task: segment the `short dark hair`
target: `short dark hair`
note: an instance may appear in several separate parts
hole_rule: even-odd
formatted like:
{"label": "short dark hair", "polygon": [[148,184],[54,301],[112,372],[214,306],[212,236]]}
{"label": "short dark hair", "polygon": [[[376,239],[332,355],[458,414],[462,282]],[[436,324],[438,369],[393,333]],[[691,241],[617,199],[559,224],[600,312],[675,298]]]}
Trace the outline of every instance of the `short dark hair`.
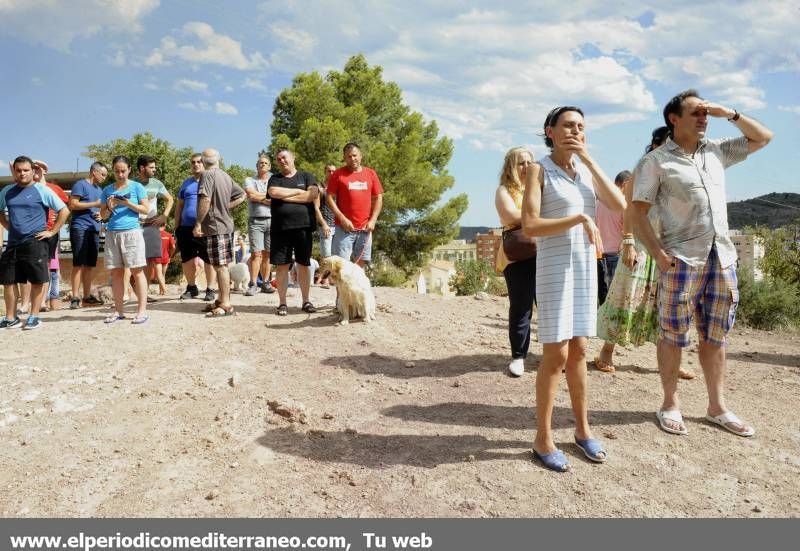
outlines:
{"label": "short dark hair", "polygon": [[617,175],[614,182],[618,187],[622,185],[627,180],[632,176],[631,172],[627,170],[624,170],[617,174]]}
{"label": "short dark hair", "polygon": [[15,158],[11,166],[15,169],[17,164],[19,164],[28,163],[32,168],[33,166],[33,160],[27,156],[22,155]]}
{"label": "short dark hair", "polygon": [[124,155],[116,155],[112,160],[112,167],[119,162],[123,162],[124,163],[130,168],[131,164],[129,158]]}
{"label": "short dark hair", "polygon": [[574,111],[579,113],[583,118],[584,114],[581,108],[574,106],[561,106],[553,109],[548,113],[543,126],[545,132],[544,135],[544,140],[547,147],[552,149],[554,145],[552,140],[546,134],[546,128],[555,126],[557,124],[558,120],[563,113],[570,111]]}
{"label": "short dark hair", "polygon": [[95,161],[90,167],[90,172],[103,168],[107,170],[107,168],[105,164],[99,161]]}
{"label": "short dark hair", "polygon": [[658,147],[662,145],[666,140],[669,135],[669,128],[666,126],[662,126],[653,130],[651,137],[651,143],[647,147],[645,152],[649,152]]}
{"label": "short dark hair", "polygon": [[683,91],[671,98],[664,108],[663,113],[666,126],[668,127],[669,135],[672,136],[674,129],[673,125],[669,119],[669,114],[675,114],[678,116],[682,116],[682,104],[684,100],[690,97],[694,97],[702,100],[702,98],[696,89],[688,89]]}
{"label": "short dark hair", "polygon": [[287,147],[280,147],[275,153],[275,155],[276,159],[278,155],[283,152],[287,152],[293,155],[295,154]]}
{"label": "short dark hair", "polygon": [[202,154],[200,153],[194,153],[190,156],[190,160],[194,160],[194,159],[198,158],[202,159]]}
{"label": "short dark hair", "polygon": [[345,154],[352,149],[357,149],[361,152],[361,147],[355,142],[348,142],[343,148],[343,154]]}
{"label": "short dark hair", "polygon": [[137,160],[137,169],[142,169],[140,168],[145,167],[151,163],[157,162],[156,161],[155,157],[148,155],[140,155]]}

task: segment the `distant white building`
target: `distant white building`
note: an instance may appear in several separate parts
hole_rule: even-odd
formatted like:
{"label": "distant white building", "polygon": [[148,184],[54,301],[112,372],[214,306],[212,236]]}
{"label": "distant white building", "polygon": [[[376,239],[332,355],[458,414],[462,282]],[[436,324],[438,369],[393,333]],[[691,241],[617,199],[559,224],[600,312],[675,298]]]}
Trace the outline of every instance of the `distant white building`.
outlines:
{"label": "distant white building", "polygon": [[459,261],[473,261],[477,259],[476,245],[473,243],[467,243],[466,240],[461,239],[454,240],[446,244],[435,247],[432,252],[432,261],[439,261],[454,262]]}
{"label": "distant white building", "polygon": [[730,235],[732,241],[736,249],[738,256],[738,265],[740,269],[745,269],[753,276],[754,280],[759,281],[763,279],[763,271],[759,268],[764,257],[764,246],[763,239],[758,236],[752,235]]}

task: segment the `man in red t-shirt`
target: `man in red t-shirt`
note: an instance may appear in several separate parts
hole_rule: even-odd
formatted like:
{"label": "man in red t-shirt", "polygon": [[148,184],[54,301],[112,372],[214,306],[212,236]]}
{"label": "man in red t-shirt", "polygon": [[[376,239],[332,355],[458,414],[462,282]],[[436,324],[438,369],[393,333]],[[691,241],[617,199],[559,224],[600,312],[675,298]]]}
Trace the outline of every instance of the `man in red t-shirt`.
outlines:
{"label": "man in red t-shirt", "polygon": [[383,189],[380,181],[374,170],[361,164],[362,156],[359,146],[351,142],[344,146],[343,151],[346,166],[338,169],[329,177],[327,185],[327,205],[334,213],[337,227],[333,236],[332,251],[334,255],[350,260],[355,255],[355,262],[361,266],[371,260],[372,234],[382,207],[382,199]]}

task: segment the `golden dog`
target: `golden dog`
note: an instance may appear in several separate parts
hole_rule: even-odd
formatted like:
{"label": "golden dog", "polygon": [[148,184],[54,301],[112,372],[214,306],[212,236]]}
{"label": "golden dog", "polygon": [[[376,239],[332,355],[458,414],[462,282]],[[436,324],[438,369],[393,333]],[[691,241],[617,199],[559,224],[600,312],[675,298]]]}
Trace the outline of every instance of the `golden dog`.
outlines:
{"label": "golden dog", "polygon": [[337,302],[337,309],[341,317],[340,323],[344,325],[348,324],[350,319],[361,318],[367,323],[375,319],[376,303],[370,282],[363,269],[356,264],[337,256],[331,256],[322,260],[320,267],[320,272],[323,278],[329,277],[330,281],[336,286],[338,295]]}

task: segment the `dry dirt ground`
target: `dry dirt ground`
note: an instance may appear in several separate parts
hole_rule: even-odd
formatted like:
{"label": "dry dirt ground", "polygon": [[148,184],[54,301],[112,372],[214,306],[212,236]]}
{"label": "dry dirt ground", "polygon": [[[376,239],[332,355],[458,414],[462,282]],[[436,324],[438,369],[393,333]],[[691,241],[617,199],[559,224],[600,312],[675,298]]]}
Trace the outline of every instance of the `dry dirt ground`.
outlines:
{"label": "dry dirt ground", "polygon": [[[29,332],[14,329],[0,333],[0,515],[7,517],[408,517],[800,517],[800,336],[735,329],[729,351],[728,397],[731,408],[758,428],[754,439],[736,437],[706,423],[703,377],[680,385],[690,435],[683,438],[659,431],[653,414],[661,399],[653,345],[617,352],[615,376],[590,370],[590,411],[595,433],[604,439],[611,458],[603,466],[587,462],[572,442],[574,423],[563,379],[553,415],[557,442],[573,464],[571,474],[552,474],[531,460],[535,370],[541,348],[534,343],[523,378],[507,377],[506,298],[436,298],[398,289],[377,288],[378,321],[334,326],[333,290],[313,289],[311,298],[322,308],[314,315],[302,314],[296,290],[290,298],[290,315],[275,316],[276,295],[233,296],[238,316],[218,319],[203,318],[201,301],[162,300],[150,308],[151,320],[142,326],[102,324],[107,308],[47,313],[41,330]],[[270,401],[296,407],[294,420],[272,411]],[[684,363],[697,370],[696,353],[689,353]],[[592,340],[590,358],[601,344]]]}

